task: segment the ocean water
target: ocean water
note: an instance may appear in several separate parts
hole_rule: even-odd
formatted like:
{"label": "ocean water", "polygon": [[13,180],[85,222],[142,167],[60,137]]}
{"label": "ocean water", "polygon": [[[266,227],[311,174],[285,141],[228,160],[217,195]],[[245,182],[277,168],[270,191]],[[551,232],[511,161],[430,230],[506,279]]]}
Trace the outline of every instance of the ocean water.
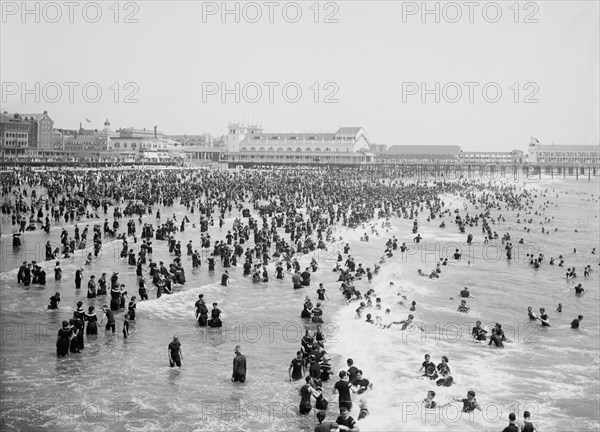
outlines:
{"label": "ocean water", "polygon": [[[78,300],[96,306],[98,316],[104,299],[85,299],[85,289],[75,291],[73,272],[84,264],[86,252],[80,251],[70,260],[61,260],[63,281],[53,281],[54,261],[45,263],[47,285],[23,287],[15,282],[20,261],[40,260],[47,240],[57,241],[61,227],[54,228],[49,236],[42,232],[25,233],[21,250],[12,250],[10,217],[2,216],[2,264],[0,293],[2,388],[2,430],[98,431],[109,430],[227,431],[312,430],[316,422],[314,412],[301,418],[297,411],[300,383],[289,383],[287,370],[306,328],[313,327],[299,318],[303,300],[308,294],[316,304],[316,287],[323,281],[329,298],[324,305],[326,343],[336,374],[324,387],[331,419],[337,416],[337,395],[330,393],[337,374],[349,356],[375,386],[361,397],[369,401],[370,416],[359,422],[362,431],[476,431],[501,430],[507,423],[508,412],[531,411],[533,421],[546,431],[599,429],[599,258],[590,251],[599,244],[598,180],[555,179],[514,186],[531,188],[536,194],[531,223],[516,223],[518,211],[492,210],[492,217],[500,213],[507,219],[491,227],[501,236],[509,232],[515,245],[511,262],[506,260],[500,240],[484,245],[480,226],[467,229],[475,235],[471,248],[452,221],[455,215],[444,217],[446,228],[439,228],[440,220],[418,219],[424,242],[414,248],[411,219],[392,219],[389,230],[374,220],[379,236],[372,234],[368,244],[359,239],[371,226],[354,230],[336,227],[337,241],[324,250],[301,258],[303,268],[315,257],[320,264],[309,288],[293,291],[289,277],[258,285],[243,277],[241,266],[230,268],[231,287],[220,286],[221,265],[210,275],[204,262],[200,269],[192,270],[190,257],[182,256],[188,282],[158,299],[152,289],[149,301],[137,303],[137,319],[127,340],[119,333],[124,313],[117,314],[117,333],[86,337],[85,352],[57,359],[55,343],[61,320],[70,318]],[[411,246],[409,252],[386,259],[370,285],[365,279],[356,283],[362,293],[372,287],[396,320],[407,318],[409,301],[416,301],[415,321],[422,327],[379,329],[355,317],[356,303],[345,305],[334,268],[338,249],[348,241],[353,256],[367,268],[380,261],[387,240],[393,236]],[[90,275],[117,272],[130,293],[137,295],[135,269],[119,258],[120,241],[105,242],[101,256],[84,270],[84,288]],[[449,389],[421,379],[418,371],[426,352],[436,364],[446,354],[455,382]],[[470,330],[477,319],[488,325],[501,322],[509,341],[502,350],[471,342]],[[208,304],[218,301],[225,325],[222,329],[199,328],[194,317],[194,302],[202,292]],[[248,378],[245,384],[230,383],[233,348],[239,344],[248,361]],[[449,256],[459,247],[464,258],[443,267],[439,280],[417,276],[417,268],[429,273],[441,257]],[[180,338],[184,358],[182,369],[168,367],[166,347],[176,333]],[[451,398],[462,398],[473,389],[483,410],[472,415],[461,413]],[[552,328],[542,328],[527,319],[527,306],[547,308]],[[482,212],[459,196],[446,196],[447,207],[459,209],[461,216]],[[457,313],[458,291],[468,285],[473,295],[470,314]],[[164,242],[154,240],[154,260],[169,263],[173,258]],[[221,240],[239,213],[234,208],[223,228],[209,227],[212,240]],[[420,403],[430,389],[435,391],[441,410],[423,411]],[[183,246],[191,239],[197,246],[201,233],[190,225],[176,236]],[[547,259],[538,271],[528,264],[527,253],[543,253]],[[50,296],[58,291],[62,299],[59,311],[45,311]],[[180,221],[187,210],[178,204],[162,211],[163,219],[174,212]],[[578,331],[571,330],[568,323],[580,313],[585,317]],[[565,268],[547,264],[550,257],[564,256]],[[576,266],[578,278],[567,282],[565,269]],[[576,298],[572,286],[582,282],[587,294]],[[592,265],[590,277],[583,277],[583,267]],[[554,312],[559,301],[563,306],[562,313]],[[199,216],[187,214],[194,223]],[[143,222],[156,222],[150,215]],[[543,226],[550,234],[540,233]]]}

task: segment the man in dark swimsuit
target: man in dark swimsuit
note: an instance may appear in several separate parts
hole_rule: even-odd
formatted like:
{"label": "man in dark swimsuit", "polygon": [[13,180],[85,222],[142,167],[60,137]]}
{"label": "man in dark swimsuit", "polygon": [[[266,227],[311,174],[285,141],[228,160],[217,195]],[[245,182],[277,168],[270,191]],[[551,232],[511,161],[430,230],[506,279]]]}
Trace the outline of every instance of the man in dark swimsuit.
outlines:
{"label": "man in dark swimsuit", "polygon": [[500,337],[498,336],[496,328],[493,328],[492,331],[488,345],[492,345],[492,343],[494,343],[496,347],[503,348],[504,346]]}
{"label": "man in dark swimsuit", "polygon": [[349,414],[349,409],[345,406],[340,406],[340,415],[335,422],[340,426],[345,426],[345,431],[352,432],[360,432],[360,428],[358,426],[356,422]]}
{"label": "man in dark swimsuit", "polygon": [[236,355],[233,361],[233,372],[231,380],[233,382],[240,382],[244,383],[246,379],[246,359],[244,355],[242,355],[240,345],[236,346],[234,351]]}
{"label": "man in dark swimsuit", "polygon": [[168,355],[171,367],[174,367],[176,365],[181,368],[181,361],[183,360],[183,356],[181,350],[181,345],[177,336],[174,336],[172,342],[168,346]]}
{"label": "man in dark swimsuit", "polygon": [[351,383],[348,380],[348,375],[346,371],[340,371],[339,374],[340,380],[335,384],[333,389],[334,393],[339,393],[339,399],[338,399],[340,410],[345,407],[348,411],[352,408],[352,404],[350,392]]}
{"label": "man in dark swimsuit", "polygon": [[516,416],[514,413],[510,413],[509,416],[509,425],[505,428],[504,428],[502,432],[519,432],[519,428],[516,423]]}
{"label": "man in dark swimsuit", "polygon": [[463,404],[462,412],[467,413],[473,412],[476,408],[480,411],[482,410],[475,398],[475,392],[471,390],[469,390],[467,394],[467,398],[454,398],[455,401],[462,402]]}
{"label": "man in dark swimsuit", "polygon": [[579,327],[579,325],[583,318],[583,315],[579,315],[578,318],[574,319],[571,323],[571,328],[574,329],[578,329]]}
{"label": "man in dark swimsuit", "polygon": [[481,321],[477,321],[475,327],[473,327],[472,331],[472,335],[475,340],[480,341],[484,341],[487,339],[486,335],[487,331],[481,327]]}
{"label": "man in dark swimsuit", "polygon": [[102,308],[107,318],[107,323],[105,327],[106,330],[112,330],[112,334],[116,332],[116,325],[115,321],[114,314],[108,307],[109,306],[105,305]]}
{"label": "man in dark swimsuit", "polygon": [[221,281],[221,285],[224,286],[229,286],[229,277],[228,270],[225,270],[224,274],[222,276]]}
{"label": "man in dark swimsuit", "polygon": [[302,355],[302,351],[298,351],[296,357],[291,362],[289,370],[290,377],[290,381],[293,380],[295,381],[301,379],[303,376],[303,365],[304,363]]}
{"label": "man in dark swimsuit", "polygon": [[523,425],[521,429],[521,432],[535,432],[536,430],[535,426],[530,421],[530,412],[528,411],[524,411],[523,418]]}

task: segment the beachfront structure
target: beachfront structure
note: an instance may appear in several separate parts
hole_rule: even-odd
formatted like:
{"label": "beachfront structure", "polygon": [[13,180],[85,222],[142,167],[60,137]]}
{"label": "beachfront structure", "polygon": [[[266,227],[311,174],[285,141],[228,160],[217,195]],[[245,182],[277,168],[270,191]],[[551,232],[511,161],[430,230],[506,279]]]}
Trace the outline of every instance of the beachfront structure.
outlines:
{"label": "beachfront structure", "polygon": [[160,138],[164,139],[165,137],[162,132],[157,131],[157,127],[155,125],[153,130],[149,130],[145,129],[125,128],[119,129],[120,137],[127,138]]}
{"label": "beachfront structure", "polygon": [[46,110],[41,114],[12,114],[5,112],[0,115],[0,152],[3,156],[12,157],[25,156],[35,154],[39,150],[48,150],[52,149],[53,139],[53,122]]}
{"label": "beachfront structure", "polygon": [[566,164],[587,165],[596,166],[600,165],[600,145],[542,145],[536,138],[531,137],[528,150],[528,162],[536,164]]}
{"label": "beachfront structure", "polygon": [[21,116],[25,121],[29,121],[32,124],[30,136],[30,145],[41,151],[44,150],[49,150],[52,148],[53,136],[53,120],[48,115],[47,111],[45,111],[41,114],[21,114]]}
{"label": "beachfront structure", "polygon": [[14,156],[25,155],[29,151],[35,150],[29,146],[31,129],[31,123],[24,120],[17,114],[8,114],[7,112],[0,114],[0,150],[3,156],[9,157]]}
{"label": "beachfront structure", "polygon": [[461,151],[458,155],[459,162],[465,164],[521,164],[525,162],[524,152],[520,150],[515,150],[508,152],[465,152],[461,150]]}
{"label": "beachfront structure", "polygon": [[441,163],[448,162],[457,162],[461,150],[460,146],[452,145],[395,145],[390,147],[385,153],[379,155],[380,162],[393,164],[404,163],[422,163],[437,162]]}
{"label": "beachfront structure", "polygon": [[324,132],[298,133],[292,132],[270,133],[264,132],[262,127],[256,126],[246,126],[239,124],[229,124],[226,140],[227,151],[223,155],[221,161],[231,167],[240,166],[265,165],[311,165],[315,164],[332,165],[358,165],[372,162],[374,158],[365,130],[361,127],[340,127],[334,132],[322,133]]}
{"label": "beachfront structure", "polygon": [[178,142],[185,146],[194,146],[213,147],[217,142],[213,136],[208,133],[198,135],[189,135],[185,134],[181,135],[169,135],[165,136],[165,138]]}

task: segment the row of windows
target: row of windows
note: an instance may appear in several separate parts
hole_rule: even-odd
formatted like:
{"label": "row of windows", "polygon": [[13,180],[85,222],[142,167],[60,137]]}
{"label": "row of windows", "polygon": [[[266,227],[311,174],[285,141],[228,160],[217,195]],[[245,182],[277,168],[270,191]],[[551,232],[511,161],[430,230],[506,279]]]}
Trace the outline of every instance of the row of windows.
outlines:
{"label": "row of windows", "polygon": [[[156,149],[166,149],[166,147],[167,146],[158,144],[152,143],[154,144],[149,144],[141,143],[139,148],[146,148],[151,149],[149,148]],[[119,142],[113,142],[115,148],[119,148],[121,147]],[[133,142],[130,147],[130,148],[135,149],[137,148],[137,143]],[[123,148],[128,148],[127,142],[123,142]]]}
{"label": "row of windows", "polygon": [[244,155],[237,156],[229,155],[228,159],[232,161],[241,161],[246,159],[261,160],[294,160],[317,161],[328,161],[353,160],[353,161],[366,159],[365,157],[357,156],[325,156],[319,157],[307,156],[275,155],[248,155],[244,156]]}
{"label": "row of windows", "polygon": [[[295,150],[289,146],[286,151],[290,152],[294,151],[299,152],[306,151],[304,152],[317,151],[328,152],[332,152],[330,148],[326,148],[322,149],[318,148],[316,149],[312,149],[309,147],[302,149],[301,147],[297,147]],[[240,151],[269,151],[271,152],[276,150],[272,147],[267,148],[261,147],[258,148],[254,147],[241,147]],[[278,147],[276,151],[278,152],[282,152],[285,150],[281,147]],[[340,148],[336,148],[335,151],[338,152]]]}
{"label": "row of windows", "polygon": [[28,139],[28,133],[12,132],[5,132],[5,138],[17,138]]}
{"label": "row of windows", "polygon": [[20,147],[27,146],[27,141],[17,140],[6,140],[8,141],[4,141],[4,145],[7,146],[16,147]]}
{"label": "row of windows", "polygon": [[[282,138],[278,136],[270,136],[272,137],[267,137],[267,140],[279,140]],[[298,140],[299,137],[297,136],[292,136],[287,138],[289,140]],[[310,136],[306,138],[308,139],[306,140],[317,140],[317,137],[315,136]],[[265,137],[260,136],[256,136],[252,138],[255,140],[261,140]]]}
{"label": "row of windows", "polygon": [[586,163],[599,162],[600,158],[599,156],[591,157],[538,157],[537,160],[539,162],[561,162],[565,163],[570,162],[582,162]]}

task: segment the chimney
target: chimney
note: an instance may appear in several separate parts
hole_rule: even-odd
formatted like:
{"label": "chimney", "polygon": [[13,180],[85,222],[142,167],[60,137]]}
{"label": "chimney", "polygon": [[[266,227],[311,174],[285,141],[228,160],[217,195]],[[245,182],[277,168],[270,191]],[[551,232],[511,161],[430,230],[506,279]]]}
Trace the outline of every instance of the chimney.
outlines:
{"label": "chimney", "polygon": [[154,129],[154,137],[156,140],[157,136],[157,127],[155,124]]}
{"label": "chimney", "polygon": [[47,115],[47,111],[44,111],[43,114],[46,115]]}

